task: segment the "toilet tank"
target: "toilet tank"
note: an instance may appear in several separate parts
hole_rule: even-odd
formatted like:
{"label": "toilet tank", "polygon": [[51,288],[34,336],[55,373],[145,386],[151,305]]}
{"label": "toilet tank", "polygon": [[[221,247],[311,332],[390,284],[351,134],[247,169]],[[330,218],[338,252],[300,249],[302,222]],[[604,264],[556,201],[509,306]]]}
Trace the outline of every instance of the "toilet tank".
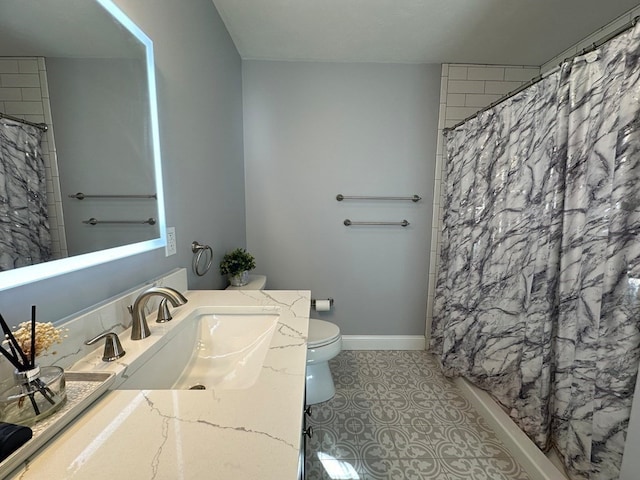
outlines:
{"label": "toilet tank", "polygon": [[267,280],[265,275],[249,275],[249,280],[248,284],[240,287],[232,286],[228,286],[227,289],[232,290],[263,290],[266,286],[266,280]]}

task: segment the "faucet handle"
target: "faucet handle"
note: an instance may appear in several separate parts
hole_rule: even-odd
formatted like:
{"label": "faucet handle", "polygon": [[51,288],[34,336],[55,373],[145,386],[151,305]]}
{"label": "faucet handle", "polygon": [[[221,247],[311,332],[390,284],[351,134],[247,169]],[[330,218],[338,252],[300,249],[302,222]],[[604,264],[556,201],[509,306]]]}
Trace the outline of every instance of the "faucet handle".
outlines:
{"label": "faucet handle", "polygon": [[86,345],[91,345],[103,338],[105,338],[105,345],[102,360],[106,362],[111,362],[125,355],[126,351],[124,350],[116,333],[112,332],[108,332],[99,335],[85,342]]}

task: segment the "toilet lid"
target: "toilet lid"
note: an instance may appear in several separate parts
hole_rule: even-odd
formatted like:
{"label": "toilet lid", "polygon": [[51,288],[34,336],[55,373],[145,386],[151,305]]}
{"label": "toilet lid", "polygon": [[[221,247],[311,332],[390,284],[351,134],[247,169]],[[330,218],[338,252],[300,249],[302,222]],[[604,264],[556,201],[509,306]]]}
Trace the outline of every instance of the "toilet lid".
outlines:
{"label": "toilet lid", "polygon": [[340,335],[340,330],[338,326],[329,322],[317,319],[309,319],[308,343],[308,347],[318,347],[334,342]]}

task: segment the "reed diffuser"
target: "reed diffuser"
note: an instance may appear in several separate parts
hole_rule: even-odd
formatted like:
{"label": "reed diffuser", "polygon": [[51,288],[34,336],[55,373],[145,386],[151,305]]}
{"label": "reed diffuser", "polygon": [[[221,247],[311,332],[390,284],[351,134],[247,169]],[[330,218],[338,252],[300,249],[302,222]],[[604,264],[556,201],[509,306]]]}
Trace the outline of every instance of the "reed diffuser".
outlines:
{"label": "reed diffuser", "polygon": [[0,346],[0,353],[15,367],[14,376],[14,385],[0,393],[0,419],[5,422],[30,426],[38,420],[51,414],[61,407],[66,399],[64,372],[62,368],[54,366],[39,367],[36,363],[36,356],[54,343],[61,340],[60,331],[50,324],[43,324],[36,322],[36,306],[31,307],[31,321],[21,324],[15,334],[11,331],[1,314],[0,325],[4,333],[5,341]]}

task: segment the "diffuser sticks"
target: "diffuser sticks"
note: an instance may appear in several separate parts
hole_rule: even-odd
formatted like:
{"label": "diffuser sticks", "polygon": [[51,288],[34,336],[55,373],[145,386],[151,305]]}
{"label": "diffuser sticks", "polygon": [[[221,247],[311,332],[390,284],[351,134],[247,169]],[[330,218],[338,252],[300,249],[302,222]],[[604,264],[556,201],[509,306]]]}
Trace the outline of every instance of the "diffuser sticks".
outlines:
{"label": "diffuser sticks", "polygon": [[[11,353],[2,346],[0,344],[0,351],[14,366],[19,371],[26,371],[34,368],[33,362],[28,359],[3,317],[0,313],[0,324],[4,333],[5,339],[9,342],[9,346]],[[32,308],[32,323],[35,323],[35,305]]]}
{"label": "diffuser sticks", "polygon": [[39,377],[39,368],[35,365],[36,342],[36,305],[31,307],[31,332],[29,356],[26,355],[22,347],[0,313],[0,325],[4,333],[5,339],[8,342],[9,350],[0,344],[0,352],[10,361],[17,371],[15,375],[22,382],[21,386],[23,390],[29,397],[36,416],[40,414],[40,410],[35,399],[35,393],[39,392],[49,403],[54,404],[54,394]]}

